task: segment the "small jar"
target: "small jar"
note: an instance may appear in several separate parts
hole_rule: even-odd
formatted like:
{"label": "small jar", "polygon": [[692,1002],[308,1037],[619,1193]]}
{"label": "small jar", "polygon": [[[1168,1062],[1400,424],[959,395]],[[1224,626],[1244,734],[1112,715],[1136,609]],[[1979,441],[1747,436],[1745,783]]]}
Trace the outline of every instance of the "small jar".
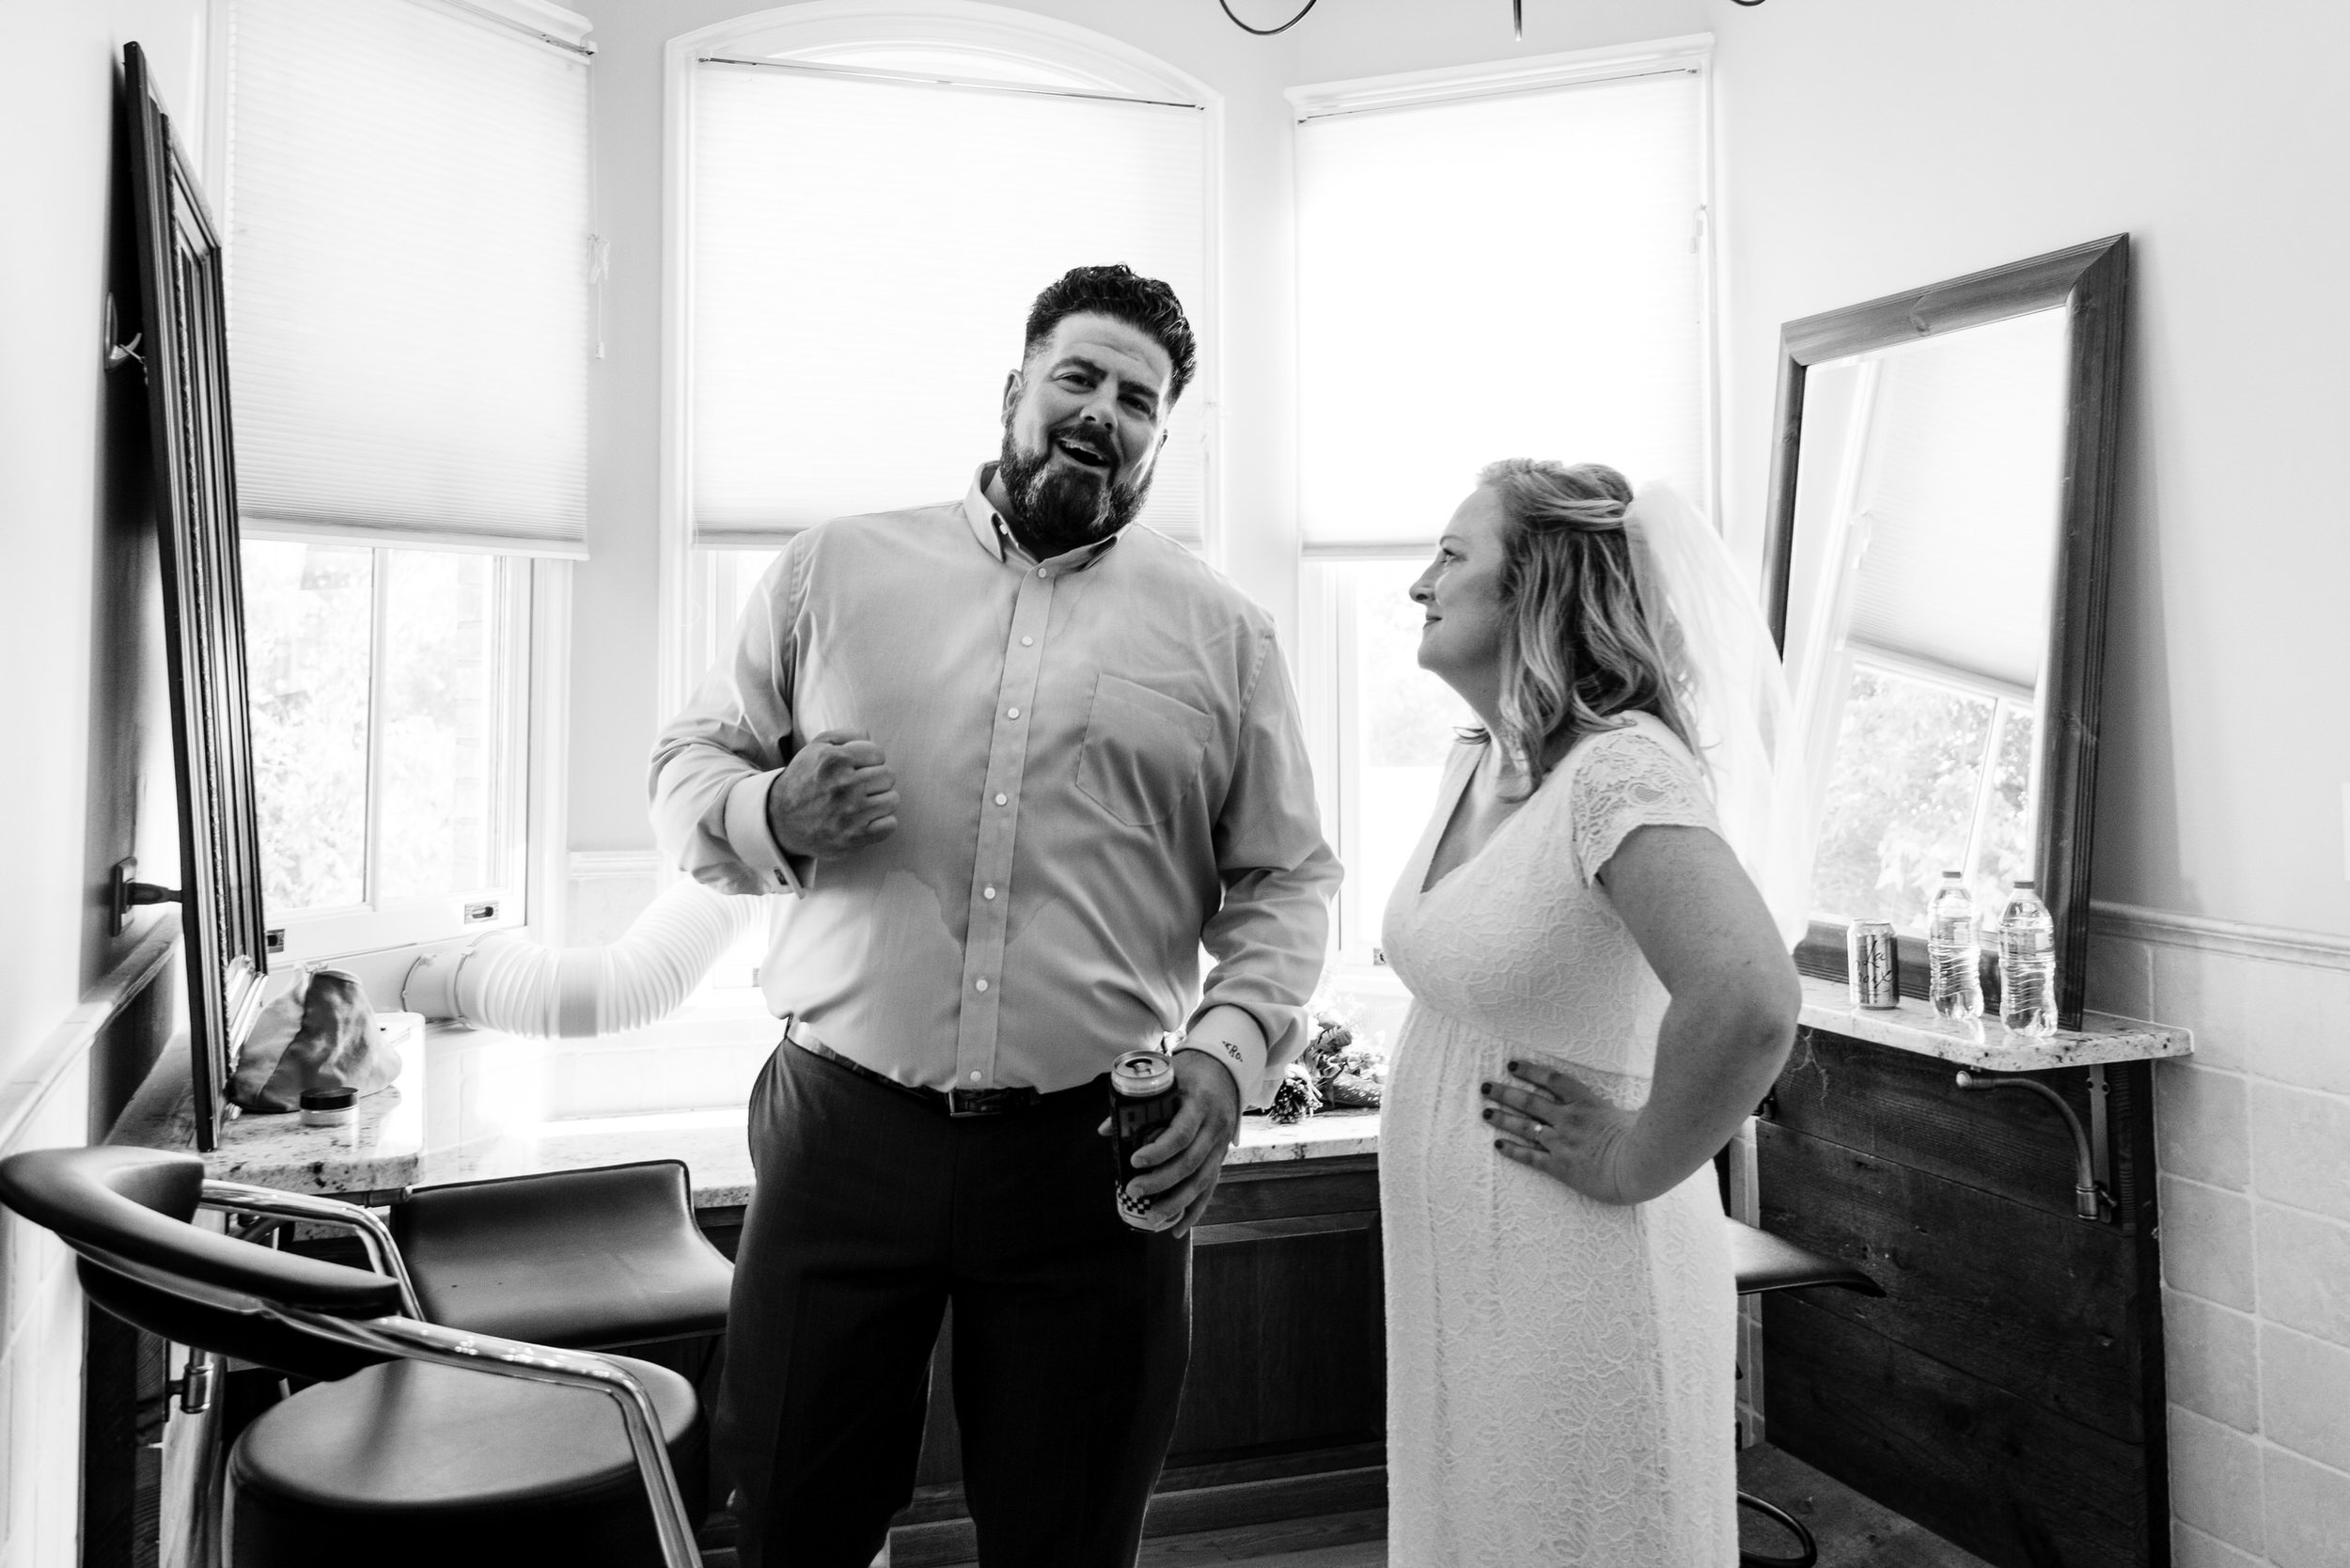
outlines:
{"label": "small jar", "polygon": [[300,1096],[301,1123],[307,1126],[349,1126],[356,1123],[356,1091],[349,1088],[305,1090]]}

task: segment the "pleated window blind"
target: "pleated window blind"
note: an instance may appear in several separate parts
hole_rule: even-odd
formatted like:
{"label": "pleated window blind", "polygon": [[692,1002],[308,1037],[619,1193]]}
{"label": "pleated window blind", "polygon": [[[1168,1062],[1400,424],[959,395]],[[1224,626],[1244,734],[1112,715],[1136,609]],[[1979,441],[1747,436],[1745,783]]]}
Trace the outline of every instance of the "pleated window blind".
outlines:
{"label": "pleated window blind", "polygon": [[1308,555],[1366,555],[1432,542],[1485,463],[1511,455],[1609,463],[1633,478],[1668,478],[1693,498],[1705,495],[1705,319],[1701,251],[1703,78],[1687,69],[1474,98],[1307,116],[1298,125],[1301,533]]}
{"label": "pleated window blind", "polygon": [[[1036,293],[1073,265],[1121,262],[1172,286],[1201,334],[1208,263],[1205,113],[1194,106],[914,81],[869,72],[709,60],[697,68],[691,186],[690,449],[693,534],[698,545],[763,549],[830,517],[950,500],[999,449],[1001,388],[1021,359],[1024,321]],[[1178,405],[1142,521],[1197,548],[1206,526],[1208,398],[1197,382]]]}
{"label": "pleated window blind", "polygon": [[461,7],[409,0],[230,0],[227,118],[227,271],[241,509],[250,533],[584,557],[587,398],[591,333],[588,64],[581,52]]}

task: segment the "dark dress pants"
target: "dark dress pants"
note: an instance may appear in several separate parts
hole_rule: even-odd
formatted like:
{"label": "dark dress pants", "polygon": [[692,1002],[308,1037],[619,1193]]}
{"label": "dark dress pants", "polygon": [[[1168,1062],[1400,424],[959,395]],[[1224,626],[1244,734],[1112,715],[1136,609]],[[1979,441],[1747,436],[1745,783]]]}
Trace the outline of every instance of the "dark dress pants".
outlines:
{"label": "dark dress pants", "polygon": [[953,1303],[952,1367],[965,1491],[986,1568],[1124,1568],[1136,1559],[1145,1508],[1170,1438],[1189,1349],[1189,1240],[1136,1232],[1116,1217],[1101,1092],[1062,1094],[1004,1116],[955,1119],[784,1043],[762,1073],[750,1099],[749,1136],[757,1179],[738,1254],[716,1428],[719,1450],[736,1484],[742,1568],[866,1568],[912,1490],[927,1408],[930,1359],[947,1304]]}

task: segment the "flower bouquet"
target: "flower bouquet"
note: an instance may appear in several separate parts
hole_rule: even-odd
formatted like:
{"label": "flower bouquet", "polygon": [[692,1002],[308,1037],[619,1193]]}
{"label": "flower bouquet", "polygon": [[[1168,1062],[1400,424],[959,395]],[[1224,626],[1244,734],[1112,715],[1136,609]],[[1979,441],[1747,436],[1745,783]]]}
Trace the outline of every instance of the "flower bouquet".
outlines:
{"label": "flower bouquet", "polygon": [[1310,1040],[1300,1059],[1287,1067],[1266,1113],[1275,1123],[1289,1124],[1326,1109],[1376,1108],[1381,1103],[1386,1063],[1385,1044],[1360,1043],[1351,1023],[1326,1005],[1309,1008]]}

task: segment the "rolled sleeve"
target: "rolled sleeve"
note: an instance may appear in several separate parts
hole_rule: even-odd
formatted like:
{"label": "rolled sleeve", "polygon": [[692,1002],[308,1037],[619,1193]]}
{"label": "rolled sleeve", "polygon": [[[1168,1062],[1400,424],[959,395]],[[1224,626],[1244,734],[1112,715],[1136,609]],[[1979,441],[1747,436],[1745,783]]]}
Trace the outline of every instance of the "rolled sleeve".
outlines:
{"label": "rolled sleeve", "polygon": [[1268,630],[1260,647],[1259,672],[1246,701],[1234,774],[1216,824],[1217,864],[1226,890],[1220,906],[1202,928],[1201,942],[1214,960],[1190,1023],[1196,1028],[1215,1007],[1237,1007],[1254,1021],[1262,1037],[1254,1052],[1246,1039],[1219,1046],[1229,1066],[1235,1051],[1254,1076],[1241,1083],[1245,1103],[1264,1104],[1280,1072],[1301,1056],[1306,1043],[1305,1006],[1321,978],[1328,939],[1329,904],[1343,873],[1322,834],[1302,725],[1287,670]]}

